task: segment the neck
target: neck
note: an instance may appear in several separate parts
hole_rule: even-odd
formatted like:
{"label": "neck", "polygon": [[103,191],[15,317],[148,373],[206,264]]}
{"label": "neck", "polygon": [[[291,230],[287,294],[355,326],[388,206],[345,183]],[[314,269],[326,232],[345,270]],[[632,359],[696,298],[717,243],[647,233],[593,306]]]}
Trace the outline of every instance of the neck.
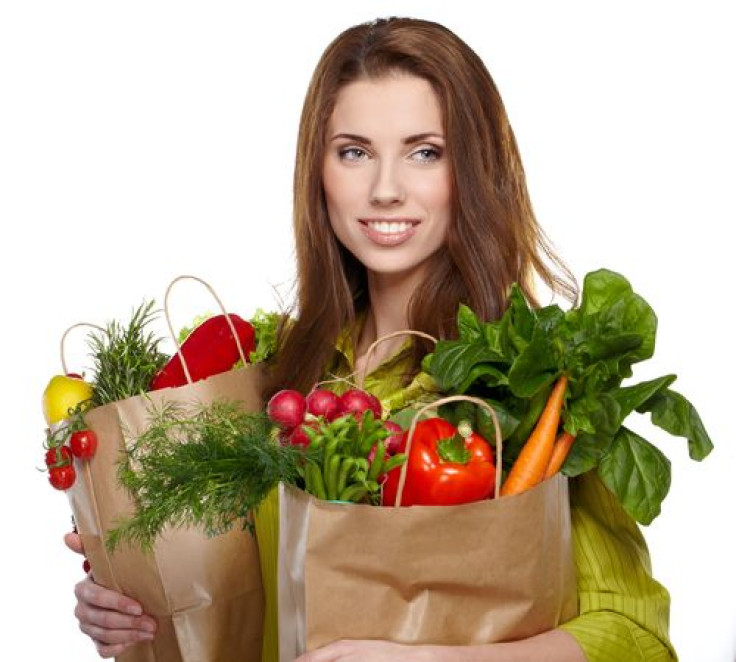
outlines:
{"label": "neck", "polygon": [[[368,286],[370,305],[356,351],[356,369],[369,372],[384,360],[396,352],[406,339],[406,336],[398,336],[387,340],[376,346],[370,357],[365,356],[369,346],[377,339],[389,334],[409,328],[408,307],[413,294],[422,279],[420,273],[409,275],[377,274],[368,272]],[[370,363],[365,363],[368,358]]]}

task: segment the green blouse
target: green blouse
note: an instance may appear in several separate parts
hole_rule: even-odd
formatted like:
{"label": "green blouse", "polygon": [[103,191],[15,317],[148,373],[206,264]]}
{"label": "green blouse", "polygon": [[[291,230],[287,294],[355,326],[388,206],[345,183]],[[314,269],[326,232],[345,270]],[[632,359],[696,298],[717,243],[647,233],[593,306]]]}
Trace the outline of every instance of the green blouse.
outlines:
{"label": "green blouse", "polygon": [[[670,599],[667,590],[652,577],[648,549],[638,526],[593,471],[570,480],[570,502],[580,615],[559,627],[574,636],[590,662],[617,662],[670,661],[678,659],[668,637]],[[424,394],[431,396],[433,382],[421,374],[406,387],[402,389],[402,375],[409,368],[411,339],[407,340],[398,351],[366,376],[362,386],[381,399],[385,407],[394,410]],[[335,376],[352,375],[354,362],[352,344],[348,333],[344,333],[338,342],[336,356],[331,372]]]}

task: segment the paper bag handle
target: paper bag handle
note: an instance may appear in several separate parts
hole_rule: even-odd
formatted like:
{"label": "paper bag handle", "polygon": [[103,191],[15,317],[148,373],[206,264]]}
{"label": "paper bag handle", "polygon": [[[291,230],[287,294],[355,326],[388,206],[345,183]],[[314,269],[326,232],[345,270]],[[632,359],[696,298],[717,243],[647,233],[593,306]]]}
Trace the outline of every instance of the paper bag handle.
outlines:
{"label": "paper bag handle", "polygon": [[76,328],[85,326],[96,329],[104,333],[108,333],[105,329],[95,324],[84,322],[80,322],[68,327],[62,335],[60,342],[60,353],[61,363],[64,374],[68,374],[68,371],[65,354],[65,342],[69,332]]}
{"label": "paper bag handle", "polygon": [[442,404],[459,401],[468,401],[484,408],[489,412],[494,424],[496,448],[495,459],[496,468],[495,481],[495,494],[497,498],[500,494],[502,473],[503,440],[499,420],[495,411],[489,404],[480,398],[462,395],[455,395],[446,397],[427,404],[418,410],[413,419],[408,433],[407,442],[404,452],[407,459],[402,465],[395,503],[395,507],[400,507],[405,484],[409,457],[415,428],[422,414],[431,409],[435,409]]}
{"label": "paper bag handle", "polygon": [[[386,334],[376,339],[369,347],[366,353],[366,360],[365,365],[367,366],[370,358],[378,345],[386,340],[403,335],[413,335],[425,338],[431,341],[435,344],[439,341],[431,335],[420,331],[406,329]],[[365,372],[363,377],[360,381],[359,386],[362,388],[365,376]],[[353,374],[354,375],[358,374],[356,370]]]}
{"label": "paper bag handle", "polygon": [[211,294],[219,306],[231,330],[243,364],[247,363],[242,346],[234,325],[221,300],[212,287],[205,281],[195,276],[189,275],[180,275],[172,280],[167,288],[164,299],[164,312],[172,340],[174,341],[188,384],[193,383],[188,366],[181,350],[181,345],[175,332],[169,314],[168,301],[171,290],[174,284],[183,279],[189,279],[197,281],[205,287]]}

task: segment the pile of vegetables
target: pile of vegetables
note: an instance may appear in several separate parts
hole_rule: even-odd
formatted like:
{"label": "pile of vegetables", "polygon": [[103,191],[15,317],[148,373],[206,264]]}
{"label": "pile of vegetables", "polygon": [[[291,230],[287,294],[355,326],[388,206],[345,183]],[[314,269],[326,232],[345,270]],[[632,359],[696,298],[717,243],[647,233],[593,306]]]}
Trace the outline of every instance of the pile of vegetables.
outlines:
{"label": "pile of vegetables", "polygon": [[150,425],[131,447],[119,471],[119,481],[135,496],[137,509],[133,516],[108,533],[107,542],[112,549],[122,541],[132,541],[148,549],[166,525],[200,525],[209,533],[223,532],[240,520],[249,526],[251,513],[279,482],[296,485],[319,498],[345,502],[379,503],[381,483],[385,474],[404,462],[404,455],[389,450],[398,446],[397,426],[380,418],[380,404],[375,397],[359,389],[351,389],[340,396],[326,389],[315,389],[307,396],[292,390],[281,390],[270,399],[265,412],[244,412],[233,403],[219,402],[201,406],[195,415],[185,415],[179,406],[172,404],[151,411]]}
{"label": "pile of vegetables", "polygon": [[[594,469],[626,509],[639,523],[648,524],[657,516],[670,485],[670,463],[662,451],[623,424],[633,412],[650,415],[652,423],[668,433],[686,438],[690,457],[699,462],[709,454],[713,445],[694,406],[682,395],[670,387],[677,377],[671,374],[634,384],[622,383],[633,374],[632,365],[650,358],[654,352],[657,321],[654,311],[622,275],[608,270],[598,270],[585,276],[580,305],[564,312],[556,304],[533,310],[517,286],[512,287],[508,309],[498,321],[482,324],[468,307],[461,306],[458,315],[458,340],[440,341],[422,365],[445,393],[476,395],[492,405],[500,418],[504,443],[503,471],[510,471],[501,494],[513,493],[514,463],[527,464],[533,475],[532,482],[545,476],[553,451],[564,475],[575,476]],[[492,423],[482,409],[460,404],[441,410],[449,420],[469,418],[486,438],[492,438]],[[533,453],[523,449],[557,383],[558,392],[552,409],[555,414]]]}
{"label": "pile of vegetables", "polygon": [[[182,334],[180,351],[190,372],[188,378],[179,352],[170,357],[159,349],[162,339],[148,329],[156,317],[153,301],[143,302],[132,314],[126,327],[115,320],[88,336],[88,345],[93,363],[93,379],[87,382],[80,374],[71,373],[53,376],[43,394],[42,405],[47,427],[45,443],[45,462],[50,483],[55,489],[68,490],[77,479],[74,458],[87,462],[94,456],[98,443],[95,433],[86,427],[83,414],[92,408],[164,388],[182,386],[229,370],[241,364],[240,353],[225,315],[208,316]],[[230,315],[246,360],[252,362],[266,360],[274,352],[279,315],[258,310],[251,322],[234,315]]]}
{"label": "pile of vegetables", "polygon": [[[166,524],[200,524],[210,531],[221,531],[247,516],[280,481],[293,484],[321,499],[389,506],[446,505],[517,495],[559,472],[572,477],[594,470],[636,520],[647,525],[657,516],[670,485],[670,462],[658,448],[623,424],[633,412],[649,414],[653,424],[673,435],[687,438],[690,457],[702,461],[713,447],[695,407],[671,387],[675,374],[630,384],[634,364],[651,358],[654,351],[657,321],[653,310],[620,274],[602,269],[586,276],[579,305],[564,312],[557,304],[534,309],[516,284],[511,289],[507,311],[495,322],[482,322],[466,305],[459,306],[457,339],[440,341],[422,363],[421,383],[431,382],[438,403],[429,416],[417,417],[410,444],[407,431],[420,406],[426,405],[427,390],[417,394],[415,403],[402,396],[389,402],[403,402],[398,412],[360,388],[351,388],[341,395],[318,385],[305,395],[289,389],[276,393],[263,412],[247,414],[220,402],[203,408],[195,417],[185,417],[173,407],[152,413],[151,426],[137,441],[121,469],[120,480],[137,497],[138,511],[109,536],[111,545],[128,538],[149,545]],[[444,396],[465,396],[488,403],[497,415],[499,431],[485,408],[469,402],[439,403]],[[170,363],[156,372],[160,379],[182,380],[178,367]],[[262,325],[272,348],[275,341],[275,322]],[[492,442],[497,432],[504,445],[502,456]]]}

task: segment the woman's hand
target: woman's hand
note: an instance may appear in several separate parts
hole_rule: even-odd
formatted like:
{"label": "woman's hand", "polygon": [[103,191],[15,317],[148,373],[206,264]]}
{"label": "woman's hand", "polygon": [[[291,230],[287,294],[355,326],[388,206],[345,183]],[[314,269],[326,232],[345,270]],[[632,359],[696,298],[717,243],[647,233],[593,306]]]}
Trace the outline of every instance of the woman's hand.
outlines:
{"label": "woman's hand", "polygon": [[[143,614],[141,605],[133,599],[95,584],[90,574],[89,575],[75,586],[75,593],[77,600],[75,612],[81,630],[92,638],[100,656],[106,658],[117,656],[133,644],[143,641],[153,639],[157,623],[150,617]],[[68,533],[63,540],[72,551],[82,554],[84,553],[80,536],[75,533]]]}
{"label": "woman's hand", "polygon": [[437,647],[412,646],[373,640],[340,640],[313,651],[306,653],[295,660],[295,662],[390,662],[394,661],[413,662],[428,662],[434,659],[438,660],[442,658],[432,656],[431,650]]}

